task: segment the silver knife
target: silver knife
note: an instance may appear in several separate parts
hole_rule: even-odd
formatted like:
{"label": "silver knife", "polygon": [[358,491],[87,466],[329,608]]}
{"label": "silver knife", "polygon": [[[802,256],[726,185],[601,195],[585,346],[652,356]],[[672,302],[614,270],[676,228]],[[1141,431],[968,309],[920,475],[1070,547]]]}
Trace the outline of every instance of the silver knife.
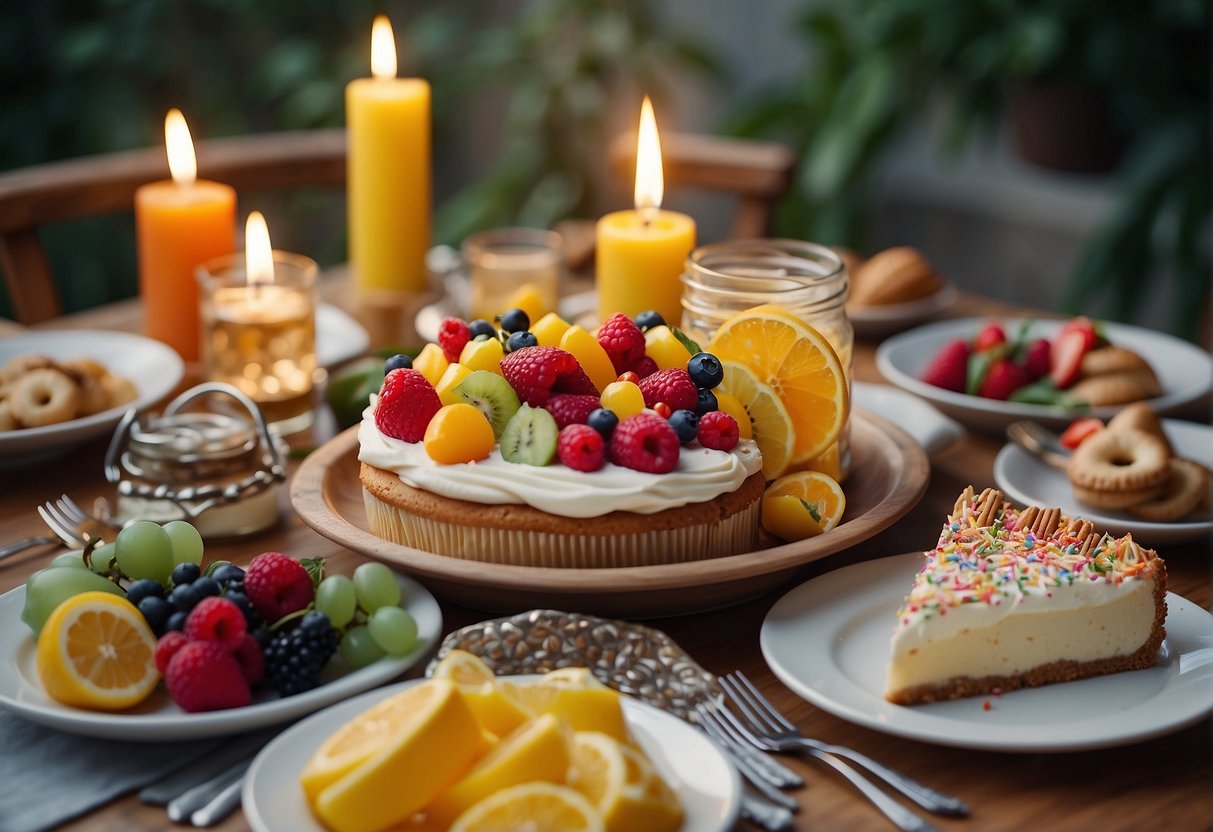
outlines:
{"label": "silver knife", "polygon": [[192,813],[190,820],[193,826],[203,828],[213,826],[223,820],[241,805],[242,791],[244,780],[244,772],[230,783],[209,802],[201,808]]}
{"label": "silver knife", "polygon": [[194,813],[208,804],[224,791],[234,781],[239,782],[252,761],[251,757],[231,766],[213,778],[190,789],[168,803],[167,812],[169,819],[178,823],[186,822]]}

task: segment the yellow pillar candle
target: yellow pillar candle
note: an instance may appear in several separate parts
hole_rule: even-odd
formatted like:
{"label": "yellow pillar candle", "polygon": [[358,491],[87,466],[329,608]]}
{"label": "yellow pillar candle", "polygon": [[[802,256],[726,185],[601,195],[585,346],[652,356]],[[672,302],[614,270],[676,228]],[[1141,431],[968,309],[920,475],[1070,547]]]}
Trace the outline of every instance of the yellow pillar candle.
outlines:
{"label": "yellow pillar candle", "polygon": [[235,190],[224,184],[196,179],[196,160],[187,125],[180,111],[173,108],[166,117],[165,126],[167,151],[172,179],[140,186],[135,195],[135,208],[140,287],[146,335],[173,347],[185,361],[198,361],[200,352],[199,301],[195,270],[203,262],[231,252],[235,249]]}
{"label": "yellow pillar candle", "polygon": [[345,89],[348,138],[348,179],[347,186],[350,260],[358,290],[361,295],[383,292],[422,292],[426,287],[425,258],[431,235],[431,154],[430,85],[423,79],[396,77],[396,53],[390,24],[384,15],[375,19],[372,31],[371,65],[373,77],[353,80]]}
{"label": "yellow pillar candle", "polygon": [[687,256],[696,243],[696,228],[693,218],[680,213],[660,210],[663,193],[663,177],[658,133],[650,101],[646,95],[643,103],[638,138],[635,193],[635,209],[615,212],[602,217],[597,224],[596,265],[599,319],[603,320],[617,311],[633,317],[644,310],[656,310],[673,326],[681,320],[681,275]]}

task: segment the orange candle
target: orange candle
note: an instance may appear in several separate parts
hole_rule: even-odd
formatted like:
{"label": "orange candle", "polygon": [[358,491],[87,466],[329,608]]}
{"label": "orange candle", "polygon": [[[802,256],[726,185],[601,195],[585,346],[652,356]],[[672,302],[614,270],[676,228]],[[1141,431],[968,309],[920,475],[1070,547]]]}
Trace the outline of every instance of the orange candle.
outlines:
{"label": "orange candle", "polygon": [[218,256],[231,253],[235,248],[235,191],[225,184],[197,179],[195,154],[188,129],[180,110],[169,110],[165,122],[166,144],[172,180],[147,184],[137,190],[135,200],[140,286],[144,309],[144,329],[147,335],[172,347],[187,361],[199,360],[201,336],[198,289],[195,273],[199,264]]}

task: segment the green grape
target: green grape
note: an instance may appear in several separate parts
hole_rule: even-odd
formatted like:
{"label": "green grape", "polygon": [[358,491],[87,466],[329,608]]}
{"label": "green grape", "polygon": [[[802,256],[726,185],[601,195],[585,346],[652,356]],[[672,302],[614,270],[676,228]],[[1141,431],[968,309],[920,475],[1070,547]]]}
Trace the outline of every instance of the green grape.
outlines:
{"label": "green grape", "polygon": [[367,628],[376,644],[392,656],[402,656],[408,653],[416,644],[418,630],[416,622],[411,614],[398,606],[384,606],[376,610],[368,619]]}
{"label": "green grape", "polygon": [[343,575],[331,575],[323,580],[317,589],[315,599],[315,608],[326,615],[334,628],[343,629],[353,618],[356,612],[357,600],[354,584],[349,578]]}
{"label": "green grape", "polygon": [[382,607],[399,605],[401,590],[394,574],[385,564],[374,562],[361,564],[355,571],[353,581],[359,606],[369,614]]}
{"label": "green grape", "polygon": [[109,571],[110,562],[114,557],[116,548],[115,543],[111,542],[100,545],[94,548],[90,554],[90,562],[92,571],[100,574],[104,574]]}
{"label": "green grape", "polygon": [[203,559],[204,547],[202,537],[195,527],[186,521],[176,520],[167,523],[162,527],[168,535],[171,543],[174,564],[188,562],[200,565]]}
{"label": "green grape", "polygon": [[66,567],[44,569],[33,574],[26,583],[26,594],[21,619],[33,632],[35,636],[39,634],[45,622],[57,606],[72,596],[89,591],[100,591],[122,596],[124,592],[112,582],[87,570]]}
{"label": "green grape", "polygon": [[82,553],[78,551],[74,551],[64,553],[56,557],[50,564],[50,568],[63,567],[86,569],[85,565],[82,558]]}
{"label": "green grape", "polygon": [[373,640],[366,626],[358,626],[346,631],[339,645],[339,654],[349,667],[356,669],[366,666],[385,656],[385,651]]}
{"label": "green grape", "polygon": [[175,565],[172,542],[167,532],[155,522],[139,521],[120,531],[115,542],[115,551],[120,570],[132,579],[148,578],[166,584]]}

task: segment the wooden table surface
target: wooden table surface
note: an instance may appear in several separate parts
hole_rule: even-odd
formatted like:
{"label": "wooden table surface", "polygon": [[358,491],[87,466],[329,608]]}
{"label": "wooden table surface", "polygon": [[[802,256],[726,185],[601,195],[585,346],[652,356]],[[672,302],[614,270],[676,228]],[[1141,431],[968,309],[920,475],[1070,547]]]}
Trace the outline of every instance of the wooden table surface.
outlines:
{"label": "wooden table surface", "polygon": [[[966,483],[981,488],[993,484],[992,464],[1002,442],[998,437],[973,435],[933,459],[930,487],[918,507],[891,529],[855,548],[812,565],[788,585],[768,595],[728,609],[655,622],[710,671],[722,673],[741,667],[806,735],[850,746],[968,802],[974,811],[967,820],[931,819],[940,828],[952,830],[1019,830],[1029,828],[1076,830],[1153,829],[1193,830],[1213,828],[1213,774],[1210,718],[1164,737],[1119,748],[1063,754],[1015,754],[971,751],[908,740],[851,724],[815,708],[789,691],[769,671],[758,648],[758,633],[766,612],[787,589],[808,578],[850,563],[933,546],[943,518]],[[105,441],[100,439],[75,454],[5,478],[0,486],[0,543],[44,531],[34,507],[65,492],[84,503],[107,493],[101,469]],[[801,805],[796,828],[820,830],[885,830],[892,827],[845,782],[819,765],[793,758],[787,762],[802,773],[808,785],[796,795]],[[313,533],[291,514],[283,489],[283,520],[277,528],[241,542],[208,546],[208,556],[243,563],[262,550],[281,550],[298,557],[324,555],[340,571],[350,571],[362,558]],[[1208,609],[1212,599],[1207,542],[1164,548],[1171,590]],[[175,829],[162,810],[142,806],[130,795],[62,827],[89,832]],[[139,330],[138,305],[125,302],[61,319],[48,326]],[[54,555],[43,553],[17,555],[0,565],[0,592],[14,588]],[[874,344],[860,342],[855,351],[857,379],[883,382],[874,365]],[[964,298],[950,315],[1024,312],[974,298]],[[492,616],[443,603],[445,631]],[[216,828],[231,832],[249,828],[239,812]],[[1115,703],[1091,703],[1091,707],[1115,707]]]}

